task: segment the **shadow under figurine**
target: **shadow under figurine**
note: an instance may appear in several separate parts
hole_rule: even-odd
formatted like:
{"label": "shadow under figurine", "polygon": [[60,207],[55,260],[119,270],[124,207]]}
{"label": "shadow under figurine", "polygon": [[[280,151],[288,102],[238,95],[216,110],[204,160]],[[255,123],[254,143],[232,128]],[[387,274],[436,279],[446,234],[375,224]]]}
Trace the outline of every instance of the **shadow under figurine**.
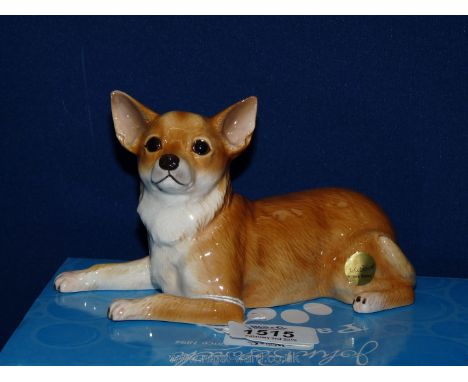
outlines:
{"label": "shadow under figurine", "polygon": [[394,233],[388,218],[378,206],[360,194],[342,189],[318,189],[252,201],[232,192],[229,173],[230,162],[248,146],[255,126],[258,99],[251,97],[235,104],[211,118],[187,112],[174,111],[159,115],[123,92],[115,91],[111,95],[112,112],[117,138],[125,148],[138,156],[141,191],[138,212],[148,232],[150,256],[132,262],[96,265],[84,270],[61,273],[55,280],[56,289],[61,292],[100,290],[160,289],[164,292],[137,299],[116,300],[111,304],[108,316],[113,320],[157,320],[209,324],[227,324],[229,320],[243,322],[245,307],[271,307],[321,297],[331,297],[352,305],[355,312],[368,313],[413,304],[415,276],[413,268],[393,239]]}

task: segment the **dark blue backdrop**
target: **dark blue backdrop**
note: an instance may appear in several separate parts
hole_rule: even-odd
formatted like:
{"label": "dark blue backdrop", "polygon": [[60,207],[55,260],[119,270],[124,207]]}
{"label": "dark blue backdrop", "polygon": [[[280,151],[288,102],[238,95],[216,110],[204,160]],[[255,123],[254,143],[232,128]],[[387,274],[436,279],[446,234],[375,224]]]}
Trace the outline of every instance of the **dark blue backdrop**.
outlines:
{"label": "dark blue backdrop", "polygon": [[144,234],[136,213],[138,183],[135,159],[118,145],[111,126],[109,94],[112,89],[123,89],[161,113],[175,108],[210,115],[251,94],[259,97],[258,127],[251,149],[234,165],[234,189],[252,198],[321,186],[342,186],[362,191],[377,201],[390,214],[399,235],[399,242],[420,275],[468,277],[468,262],[466,258],[468,181],[468,18],[365,17],[218,17],[20,18],[0,18],[0,105],[1,247],[2,313],[0,342],[5,341],[45,283],[67,256],[128,259],[145,256]]}

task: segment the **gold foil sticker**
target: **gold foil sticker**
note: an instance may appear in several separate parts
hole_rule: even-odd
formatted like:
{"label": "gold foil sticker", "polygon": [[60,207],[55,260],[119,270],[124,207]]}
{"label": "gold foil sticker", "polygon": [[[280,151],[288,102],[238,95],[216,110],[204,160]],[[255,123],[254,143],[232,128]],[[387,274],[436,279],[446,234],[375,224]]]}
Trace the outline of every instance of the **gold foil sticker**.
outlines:
{"label": "gold foil sticker", "polygon": [[349,283],[356,286],[368,284],[373,278],[376,270],[376,265],[374,259],[367,253],[358,251],[348,258],[345,264],[345,273],[348,279]]}

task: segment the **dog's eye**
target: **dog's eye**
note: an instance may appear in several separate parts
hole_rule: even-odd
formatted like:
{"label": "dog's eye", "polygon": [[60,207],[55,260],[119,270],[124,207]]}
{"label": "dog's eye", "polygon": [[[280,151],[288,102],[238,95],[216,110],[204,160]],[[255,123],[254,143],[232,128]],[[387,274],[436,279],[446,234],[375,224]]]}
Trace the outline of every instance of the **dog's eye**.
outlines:
{"label": "dog's eye", "polygon": [[195,141],[192,147],[193,152],[194,152],[199,155],[205,155],[210,152],[210,147],[208,143],[204,140],[203,139],[199,139]]}
{"label": "dog's eye", "polygon": [[145,147],[149,152],[154,152],[158,151],[161,147],[161,142],[159,138],[157,137],[152,137],[146,142]]}

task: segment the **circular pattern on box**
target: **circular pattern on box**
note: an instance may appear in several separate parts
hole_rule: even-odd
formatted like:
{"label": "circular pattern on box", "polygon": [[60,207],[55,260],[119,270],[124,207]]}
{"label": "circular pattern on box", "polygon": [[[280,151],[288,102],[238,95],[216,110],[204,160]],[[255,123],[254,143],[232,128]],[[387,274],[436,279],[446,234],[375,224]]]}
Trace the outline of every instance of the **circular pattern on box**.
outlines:
{"label": "circular pattern on box", "polygon": [[247,317],[250,320],[270,320],[276,317],[277,313],[273,309],[269,308],[256,308],[248,312]]}
{"label": "circular pattern on box", "polygon": [[458,318],[464,321],[468,322],[468,309],[459,309],[458,314],[457,313]]}
{"label": "circular pattern on box", "polygon": [[446,288],[450,286],[452,280],[433,277],[419,277],[417,280],[417,288],[427,290],[439,289]]}
{"label": "circular pattern on box", "polygon": [[[442,336],[455,339],[468,339],[468,323],[464,323],[455,321],[445,321],[436,323],[431,326],[431,330],[436,334]],[[467,360],[468,362],[468,357]]]}
{"label": "circular pattern on box", "polygon": [[296,309],[289,309],[284,311],[281,314],[281,318],[285,321],[289,323],[293,323],[297,324],[301,323],[305,323],[310,320],[308,314],[303,311]]}
{"label": "circular pattern on box", "polygon": [[90,295],[83,298],[83,294],[64,294],[58,296],[50,302],[47,308],[48,313],[55,317],[76,321],[82,321],[93,320],[106,317],[109,304],[109,300]]}
{"label": "circular pattern on box", "polygon": [[419,292],[415,298],[415,304],[417,305],[417,309],[412,305],[404,307],[378,313],[383,314],[390,320],[395,321],[409,321],[420,324],[420,323],[439,319],[446,317],[454,311],[454,305],[449,301],[436,296]]}
{"label": "circular pattern on box", "polygon": [[411,325],[393,324],[386,324],[384,328],[386,333],[408,333],[411,329]]}
{"label": "circular pattern on box", "polygon": [[455,302],[465,307],[468,307],[468,283],[466,282],[456,282],[450,289],[450,295]]}
{"label": "circular pattern on box", "polygon": [[329,315],[333,312],[332,308],[324,304],[318,303],[306,303],[308,304],[304,304],[303,309],[307,312],[314,315],[321,315],[319,316],[325,315]]}
{"label": "circular pattern on box", "polygon": [[99,337],[99,331],[92,327],[84,325],[72,324],[65,323],[63,324],[55,324],[44,327],[36,333],[36,339],[41,343],[48,346],[68,348],[86,345],[96,341]]}
{"label": "circular pattern on box", "polygon": [[[467,353],[466,346],[452,340],[435,336],[415,335],[403,336],[400,335],[396,336],[390,336],[379,341],[379,348],[384,349],[389,349],[391,353],[380,352],[379,354],[374,356],[374,361],[379,361],[379,364],[406,365],[416,366],[423,365],[466,365],[467,361]],[[398,360],[395,359],[395,355],[398,355]]]}

